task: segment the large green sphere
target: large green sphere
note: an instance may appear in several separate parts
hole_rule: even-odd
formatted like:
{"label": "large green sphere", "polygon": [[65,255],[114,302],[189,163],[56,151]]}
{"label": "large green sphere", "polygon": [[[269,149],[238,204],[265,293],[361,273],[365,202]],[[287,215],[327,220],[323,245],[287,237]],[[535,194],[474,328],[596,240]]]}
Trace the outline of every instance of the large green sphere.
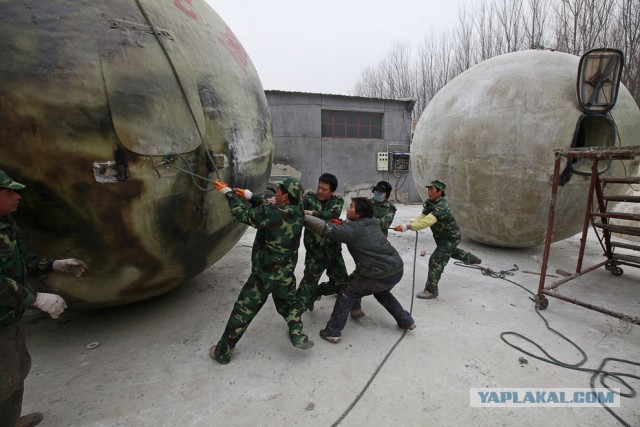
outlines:
{"label": "large green sphere", "polygon": [[0,1],[0,53],[0,168],[25,185],[22,204],[16,216],[31,249],[54,258],[73,257],[84,260],[89,268],[82,278],[51,274],[42,285],[63,295],[72,307],[98,307],[129,303],[164,293],[188,281],[222,257],[238,240],[246,228],[232,219],[226,200],[217,192],[200,190],[207,182],[194,177],[218,178],[234,186],[260,191],[266,189],[273,153],[269,111],[261,83],[247,54],[226,24],[204,1],[196,0],[66,0],[36,0],[26,2]]}

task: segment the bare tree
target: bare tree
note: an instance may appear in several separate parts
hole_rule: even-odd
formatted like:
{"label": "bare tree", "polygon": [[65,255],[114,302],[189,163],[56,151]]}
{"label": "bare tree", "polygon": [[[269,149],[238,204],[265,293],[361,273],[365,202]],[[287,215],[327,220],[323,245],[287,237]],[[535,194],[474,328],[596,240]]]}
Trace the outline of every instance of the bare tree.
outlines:
{"label": "bare tree", "polygon": [[625,66],[623,70],[622,81],[633,96],[636,102],[640,104],[640,1],[636,0],[618,0],[619,13],[613,36],[614,42],[612,44],[622,51],[625,57]]}
{"label": "bare tree", "polygon": [[529,47],[530,49],[543,48],[548,42],[546,31],[547,27],[546,24],[549,11],[549,0],[529,0],[528,5],[529,9],[528,16],[525,13],[523,22],[525,37],[524,45]]}
{"label": "bare tree", "polygon": [[418,46],[416,58],[412,58],[410,48],[405,44],[396,44],[377,66],[363,70],[360,81],[355,85],[355,94],[365,96],[398,98],[413,97],[418,99],[413,113],[418,116],[439,90],[454,77],[477,63],[498,55],[523,49],[540,48],[551,48],[578,56],[596,47],[610,47],[622,50],[625,56],[625,64],[622,80],[636,101],[640,101],[640,0],[483,0],[472,8],[467,5],[460,8],[457,26],[438,35],[430,32]]}
{"label": "bare tree", "polygon": [[405,43],[396,42],[376,67],[369,67],[362,72],[361,79],[356,85],[354,90],[354,94],[359,96],[380,97],[394,99],[407,98],[413,96],[415,85],[415,72],[412,63],[410,46]]}
{"label": "bare tree", "polygon": [[446,31],[439,36],[436,36],[432,34],[424,39],[418,50],[418,63],[417,67],[415,92],[416,104],[414,108],[414,116],[419,116],[433,97],[449,80],[457,75],[453,70],[452,62],[453,64],[452,54],[454,43],[453,37]]}
{"label": "bare tree", "polygon": [[463,5],[459,10],[459,21],[456,30],[457,39],[454,48],[455,61],[458,73],[465,71],[475,63],[473,56],[474,46],[473,41],[474,29],[472,13]]}
{"label": "bare tree", "polygon": [[385,98],[384,85],[383,80],[380,76],[380,73],[377,67],[368,67],[361,72],[360,81],[357,82],[353,94],[359,96],[377,98]]}
{"label": "bare tree", "polygon": [[497,35],[497,20],[495,16],[493,4],[489,4],[483,0],[478,6],[475,12],[474,20],[477,42],[476,44],[478,52],[478,61],[483,61],[492,57],[500,54],[503,50],[502,40]]}
{"label": "bare tree", "polygon": [[557,49],[572,54],[579,55],[596,46],[607,46],[610,41],[611,22],[617,8],[615,1],[590,0],[557,0],[558,5],[555,10],[556,20],[555,34],[556,34]]}
{"label": "bare tree", "polygon": [[506,49],[503,53],[513,52],[521,49],[522,47],[521,43],[524,38],[523,33],[522,18],[523,0],[500,0],[496,9],[496,13],[498,20],[501,25],[502,35],[506,45]]}

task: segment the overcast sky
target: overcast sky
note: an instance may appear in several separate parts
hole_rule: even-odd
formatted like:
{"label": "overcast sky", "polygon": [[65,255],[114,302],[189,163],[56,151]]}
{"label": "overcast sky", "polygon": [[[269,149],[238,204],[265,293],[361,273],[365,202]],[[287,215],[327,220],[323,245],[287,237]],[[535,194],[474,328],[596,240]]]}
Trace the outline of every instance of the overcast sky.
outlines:
{"label": "overcast sky", "polygon": [[228,25],[247,51],[259,75],[265,89],[350,95],[363,69],[369,66],[375,66],[392,47],[395,42],[408,42],[413,50],[430,31],[438,32],[457,25],[459,4],[464,4],[469,8],[479,0],[329,0],[317,1],[295,0],[206,0]]}

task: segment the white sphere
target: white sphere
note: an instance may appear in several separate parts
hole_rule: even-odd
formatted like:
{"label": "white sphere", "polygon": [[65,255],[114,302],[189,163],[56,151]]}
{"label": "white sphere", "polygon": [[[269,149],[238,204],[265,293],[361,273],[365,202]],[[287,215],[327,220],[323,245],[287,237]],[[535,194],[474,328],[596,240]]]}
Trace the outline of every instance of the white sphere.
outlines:
{"label": "white sphere", "polygon": [[[501,55],[476,65],[449,82],[431,101],[422,114],[416,128],[411,150],[411,166],[419,194],[426,199],[425,185],[436,178],[447,184],[446,196],[465,237],[486,244],[505,247],[529,247],[544,244],[547,228],[555,157],[554,149],[570,148],[575,143],[602,148],[611,145],[637,145],[637,137],[640,133],[640,110],[627,90],[621,84],[616,105],[610,112],[611,121],[601,114],[584,118],[576,97],[576,85],[579,57],[558,52],[530,50]],[[568,183],[558,188],[553,241],[564,239],[581,231],[585,212],[589,177],[574,174]],[[617,176],[637,172],[637,163],[615,161],[607,173]],[[577,132],[582,126],[584,139],[580,140]],[[563,158],[562,169],[567,164]]]}

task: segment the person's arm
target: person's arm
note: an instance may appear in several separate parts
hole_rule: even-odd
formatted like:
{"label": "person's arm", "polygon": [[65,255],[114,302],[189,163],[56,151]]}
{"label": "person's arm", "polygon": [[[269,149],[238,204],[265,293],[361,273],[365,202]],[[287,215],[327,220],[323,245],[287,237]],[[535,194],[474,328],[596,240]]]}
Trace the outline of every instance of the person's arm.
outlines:
{"label": "person's arm", "polygon": [[323,236],[333,241],[337,241],[343,243],[348,244],[354,240],[356,231],[355,228],[356,226],[354,221],[348,221],[341,224],[337,224],[332,222],[328,222],[310,215],[305,215],[305,227],[307,228],[316,234]]}
{"label": "person's arm", "polygon": [[390,227],[392,223],[396,213],[396,209],[394,205],[390,205],[382,210],[382,214],[376,218],[380,226],[381,230],[386,230]]}
{"label": "person's arm", "polygon": [[327,222],[323,220],[312,215],[306,214],[304,218],[304,224],[305,228],[320,236],[324,236],[324,232]]}
{"label": "person's arm", "polygon": [[20,306],[31,306],[35,300],[36,296],[36,292],[27,285],[23,286],[20,282],[22,278],[22,269],[31,270],[38,270],[43,273],[51,269],[52,260],[39,258],[36,255],[25,250],[25,245],[21,238],[20,231],[13,219],[9,218],[8,223],[0,231],[0,305],[5,311],[4,313],[0,313],[0,317],[6,316],[6,310],[10,310],[15,307]]}
{"label": "person's arm", "polygon": [[35,307],[46,312],[53,318],[57,318],[66,308],[66,304],[63,298],[58,295],[48,293],[36,292],[26,283],[21,284],[13,278],[4,273],[16,268],[16,260],[21,260],[24,264],[19,265],[29,274],[36,274],[42,276],[50,271],[72,272],[79,278],[87,267],[81,260],[70,259],[53,260],[49,258],[42,258],[26,250],[16,225],[13,232],[16,237],[15,244],[13,248],[0,244],[0,322],[16,314],[16,310],[22,310],[26,307]]}
{"label": "person's arm", "polygon": [[229,203],[232,214],[237,221],[244,223],[258,229],[271,227],[280,222],[280,215],[270,215],[269,213],[278,207],[270,204],[260,204],[256,206],[248,207],[234,194],[228,193],[226,196]]}
{"label": "person's arm", "polygon": [[25,307],[32,306],[36,298],[36,294],[31,288],[20,286],[12,279],[0,274],[0,324],[7,322],[11,323],[14,322],[17,315],[16,310],[22,311]]}
{"label": "person's arm", "polygon": [[23,260],[27,274],[38,277],[42,277],[53,270],[53,259],[45,257],[42,257],[30,251],[25,244],[22,238],[22,235],[18,226],[14,222],[14,227],[16,239],[16,251],[18,252],[13,255],[19,257]]}
{"label": "person's arm", "polygon": [[414,231],[418,231],[429,227],[433,225],[437,222],[437,218],[431,213],[427,215],[421,214],[415,219],[410,222],[408,228]]}
{"label": "person's arm", "polygon": [[324,207],[320,211],[313,210],[312,216],[325,220],[329,220],[335,218],[337,219],[340,216],[344,202],[342,198],[337,196],[333,196],[332,198],[328,200]]}
{"label": "person's arm", "polygon": [[7,308],[15,307],[20,305],[24,307],[32,305],[36,298],[36,292],[27,286],[21,286],[14,280],[4,275],[0,274],[0,318],[2,318],[6,313]]}
{"label": "person's arm", "polygon": [[428,215],[420,214],[417,218],[413,220],[408,224],[402,224],[398,225],[393,229],[396,231],[403,232],[409,230],[418,231],[429,227],[433,225],[437,222],[437,218],[433,214],[429,213]]}
{"label": "person's arm", "polygon": [[[229,205],[231,213],[236,220],[243,223],[251,226],[255,228],[266,228],[277,224],[280,220],[280,215],[268,215],[273,209],[277,209],[272,205],[264,202],[265,198],[254,196],[249,190],[243,189],[237,189],[234,191],[223,182],[216,179],[214,182],[216,189],[224,195]],[[241,194],[245,200],[250,199],[252,207],[247,207],[238,194]]]}

